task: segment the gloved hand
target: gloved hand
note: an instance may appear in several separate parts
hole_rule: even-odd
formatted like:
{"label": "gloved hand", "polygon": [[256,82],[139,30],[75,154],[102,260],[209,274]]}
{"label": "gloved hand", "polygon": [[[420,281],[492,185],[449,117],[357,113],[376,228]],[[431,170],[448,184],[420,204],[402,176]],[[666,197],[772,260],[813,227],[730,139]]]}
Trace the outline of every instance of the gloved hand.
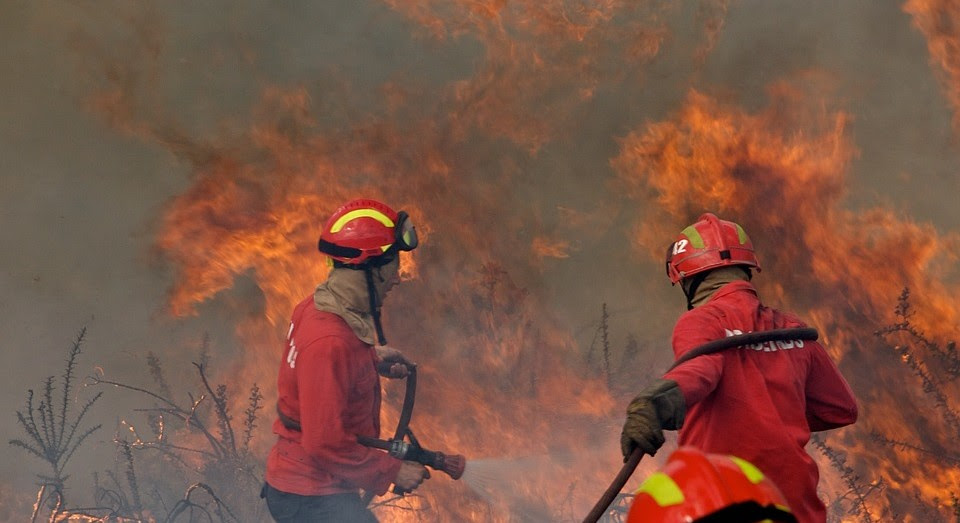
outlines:
{"label": "gloved hand", "polygon": [[643,399],[634,399],[628,408],[627,417],[621,433],[621,449],[625,459],[630,455],[635,447],[639,447],[644,453],[653,456],[663,444],[665,440],[660,422],[657,416],[655,408],[649,400]]}
{"label": "gloved hand", "polygon": [[684,397],[676,382],[671,380],[658,380],[635,397],[627,407],[627,416],[621,435],[621,449],[625,460],[637,446],[646,454],[654,455],[664,442],[663,430],[676,430],[682,426],[686,409]]}

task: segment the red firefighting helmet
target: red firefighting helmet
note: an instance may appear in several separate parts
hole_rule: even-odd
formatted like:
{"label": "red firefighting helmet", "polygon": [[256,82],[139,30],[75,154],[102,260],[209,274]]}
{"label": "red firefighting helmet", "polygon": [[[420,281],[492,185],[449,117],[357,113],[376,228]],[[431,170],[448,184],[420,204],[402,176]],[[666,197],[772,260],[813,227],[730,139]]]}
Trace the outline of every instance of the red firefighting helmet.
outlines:
{"label": "red firefighting helmet", "polygon": [[375,263],[377,259],[388,253],[394,253],[398,250],[409,251],[417,247],[418,243],[416,232],[407,213],[403,211],[397,212],[383,203],[370,199],[357,199],[344,204],[334,212],[325,225],[318,243],[319,250],[337,261],[351,265],[361,265],[365,263]]}
{"label": "red firefighting helmet", "polygon": [[704,213],[696,222],[683,230],[675,242],[670,245],[666,254],[666,272],[673,284],[698,273],[723,266],[734,265],[742,265],[760,270],[751,241],[742,227],[736,223],[720,219],[712,213]]}
{"label": "red firefighting helmet", "polygon": [[637,491],[627,518],[627,523],[748,523],[766,521],[786,523],[796,521],[779,489],[757,468],[745,460],[732,456],[705,453],[693,447],[679,447],[669,458],[663,469],[647,478]]}

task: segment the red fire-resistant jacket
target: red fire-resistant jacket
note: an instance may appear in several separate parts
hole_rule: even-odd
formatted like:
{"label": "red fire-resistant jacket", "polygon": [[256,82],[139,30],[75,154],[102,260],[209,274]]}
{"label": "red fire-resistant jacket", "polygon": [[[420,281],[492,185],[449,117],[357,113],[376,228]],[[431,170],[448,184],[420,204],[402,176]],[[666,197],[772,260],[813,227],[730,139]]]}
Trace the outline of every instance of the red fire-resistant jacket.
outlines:
{"label": "red fire-resistant jacket", "polygon": [[[691,445],[708,452],[736,455],[754,464],[774,481],[785,495],[800,523],[823,523],[826,519],[825,507],[817,497],[818,467],[804,449],[812,432],[853,424],[857,417],[857,406],[852,391],[822,346],[816,342],[796,340],[792,342],[775,342],[737,348],[695,358],[667,373],[663,378],[677,381],[688,407],[686,418],[679,435],[679,445]],[[753,286],[747,281],[736,281],[719,288],[708,302],[686,313],[678,321],[673,332],[673,349],[677,358],[694,347],[725,336],[774,329],[806,326],[794,316],[762,305]]]}
{"label": "red fire-resistant jacket", "polygon": [[347,324],[337,315],[316,310],[312,296],[299,303],[294,311],[278,379],[278,408],[287,417],[300,422],[301,430],[290,430],[277,418],[272,428],[278,438],[267,459],[266,481],[277,490],[300,495],[323,495],[357,491],[360,487],[382,495],[396,476],[402,462],[381,451],[360,445],[356,440],[357,435],[380,437],[380,381],[375,367],[377,360],[375,349],[357,338]]}

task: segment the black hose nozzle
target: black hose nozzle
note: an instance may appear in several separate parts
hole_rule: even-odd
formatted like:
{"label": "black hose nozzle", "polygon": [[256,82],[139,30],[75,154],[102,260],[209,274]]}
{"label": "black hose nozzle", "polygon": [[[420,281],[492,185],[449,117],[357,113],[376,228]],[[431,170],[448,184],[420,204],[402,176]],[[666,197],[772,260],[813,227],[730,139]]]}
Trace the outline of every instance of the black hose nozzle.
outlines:
{"label": "black hose nozzle", "polygon": [[447,474],[454,479],[460,479],[465,471],[466,460],[464,456],[458,454],[454,455],[425,449],[418,444],[399,440],[387,441],[369,437],[359,436],[357,441],[365,446],[386,450],[392,457],[402,460],[416,462]]}
{"label": "black hose nozzle", "polygon": [[417,462],[437,470],[444,472],[454,479],[460,479],[464,473],[466,461],[464,456],[460,455],[450,455],[436,451],[432,451],[417,447],[412,447],[404,459]]}

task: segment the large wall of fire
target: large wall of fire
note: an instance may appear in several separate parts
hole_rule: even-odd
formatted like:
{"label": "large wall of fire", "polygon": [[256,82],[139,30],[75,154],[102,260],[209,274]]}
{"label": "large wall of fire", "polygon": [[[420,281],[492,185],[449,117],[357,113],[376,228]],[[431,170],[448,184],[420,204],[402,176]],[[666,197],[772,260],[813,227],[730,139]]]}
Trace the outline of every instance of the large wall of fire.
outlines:
{"label": "large wall of fire", "polygon": [[[764,271],[755,279],[766,302],[792,309],[816,326],[862,403],[857,425],[824,435],[809,450],[821,466],[821,492],[835,521],[944,521],[960,512],[958,362],[951,341],[960,338],[957,299],[960,82],[960,10],[943,1],[789,3],[754,0],[536,1],[385,0],[271,4],[253,2],[45,4],[14,2],[0,17],[4,83],[0,82],[0,199],[4,215],[0,315],[4,363],[17,371],[0,389],[11,438],[17,437],[13,414],[27,389],[58,371],[73,331],[88,326],[85,365],[118,381],[149,385],[148,352],[163,359],[174,390],[195,387],[189,362],[203,342],[211,351],[211,380],[229,383],[238,399],[256,382],[271,406],[276,364],[291,308],[322,280],[328,268],[314,248],[321,223],[340,202],[359,196],[377,197],[415,216],[424,245],[404,261],[404,282],[384,306],[387,336],[420,363],[422,376],[415,423],[425,445],[464,452],[491,476],[470,484],[434,478],[413,498],[377,507],[387,521],[565,521],[582,516],[619,467],[617,441],[623,408],[633,393],[670,363],[669,324],[684,309],[681,295],[663,276],[661,255],[675,233],[707,209],[739,222],[752,235]],[[114,457],[113,428],[135,424],[143,400],[108,392],[98,419],[110,426],[75,459],[73,500],[80,506],[92,472]],[[39,463],[23,462],[16,448],[1,450],[0,518],[16,522],[33,501]],[[385,425],[395,422],[401,389],[387,387]],[[252,445],[261,456],[270,443],[269,420],[261,422]],[[655,469],[662,456],[643,462],[636,479]]]}

